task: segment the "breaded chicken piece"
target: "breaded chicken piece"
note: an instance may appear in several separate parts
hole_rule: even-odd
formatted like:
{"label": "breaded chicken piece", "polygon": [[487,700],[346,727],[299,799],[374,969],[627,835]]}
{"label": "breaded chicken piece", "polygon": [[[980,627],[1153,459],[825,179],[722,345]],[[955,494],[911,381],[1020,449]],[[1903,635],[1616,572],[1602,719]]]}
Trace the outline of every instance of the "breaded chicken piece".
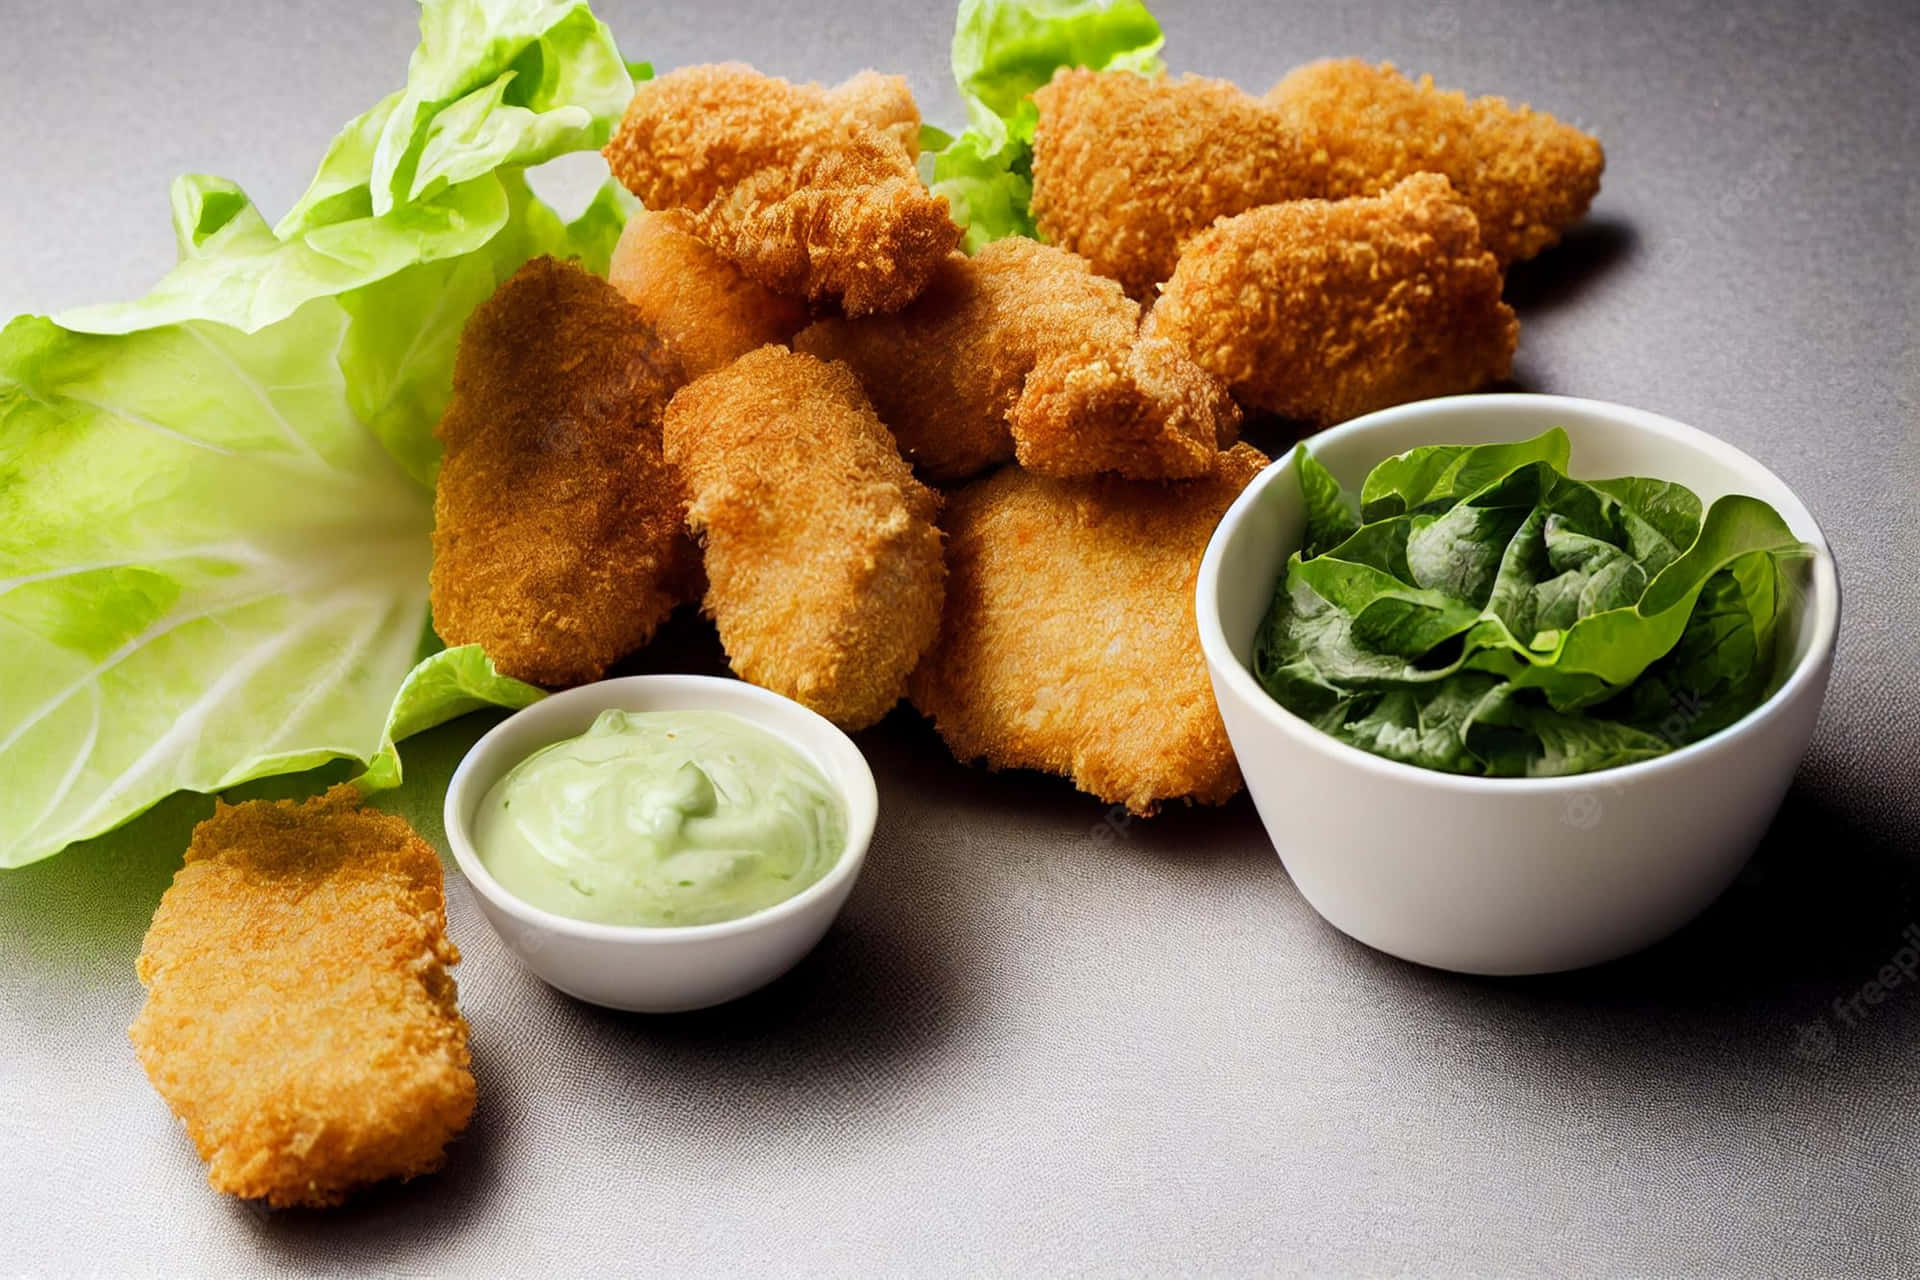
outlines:
{"label": "breaded chicken piece", "polygon": [[770,345],[686,387],[674,399],[665,417],[665,454],[686,485],[690,526],[703,540],[709,586],[704,599],[736,675],[792,698],[852,730],[879,720],[904,693],[906,677],[938,631],[945,573],[936,518],[939,497],[915,479],[848,367]]}
{"label": "breaded chicken piece", "polygon": [[765,344],[786,344],[807,321],[807,309],[797,300],[772,293],[691,233],[691,217],[681,210],[642,211],[630,218],[613,252],[608,281],[639,311],[646,326],[666,344],[688,379],[700,377]]}
{"label": "breaded chicken piece", "polygon": [[910,695],[959,759],[1001,768],[1036,768],[1069,777],[1082,790],[1146,816],[1169,800],[1222,803],[1240,790],[1241,777],[1216,705],[1197,636],[1193,587],[1205,547],[1219,517],[1268,459],[1241,443],[1220,454],[1210,475],[1186,481],[1140,482],[1108,477],[1063,481],[1008,467],[950,495],[942,523],[948,535],[948,598],[939,639],[911,678]]}
{"label": "breaded chicken piece", "polygon": [[1469,99],[1462,93],[1436,89],[1430,76],[1411,81],[1388,63],[1375,67],[1356,59],[1318,61],[1290,72],[1266,97],[1284,126],[1311,137],[1329,159],[1324,195],[1333,198],[1380,193],[1415,172],[1445,174],[1478,217],[1482,241],[1503,265],[1531,257],[1558,241],[1563,229],[1584,215],[1599,189],[1605,157],[1595,138],[1545,113],[1492,96]]}
{"label": "breaded chicken piece", "polygon": [[1154,310],[1148,327],[1182,346],[1198,364],[1225,381],[1243,406],[1323,425],[1410,400],[1471,390],[1509,374],[1519,323],[1501,298],[1502,278],[1496,259],[1481,245],[1475,216],[1439,174],[1418,174],[1379,197],[1331,201],[1299,201],[1263,207],[1226,219],[1192,241]]}
{"label": "breaded chicken piece", "polygon": [[1089,259],[1098,273],[1120,281],[1131,295],[1145,300],[1171,274],[1184,242],[1216,219],[1262,205],[1323,194],[1326,165],[1294,131],[1278,126],[1275,111],[1229,82],[1202,78],[1156,79],[1132,73],[1063,69],[1032,95],[1038,111],[1032,166],[1032,209],[1044,237]]}
{"label": "breaded chicken piece", "polygon": [[768,289],[813,303],[836,303],[851,315],[897,310],[913,299],[960,237],[943,198],[928,191],[916,172],[918,113],[902,80],[865,73],[835,91],[765,76],[739,63],[688,67],[640,85],[605,153],[613,172],[649,209],[687,209],[693,232]]}
{"label": "breaded chicken piece", "polygon": [[1191,478],[1211,472],[1220,450],[1237,440],[1242,414],[1221,381],[1198,366],[1181,347],[1151,334],[1137,335],[1122,357],[1091,348],[1037,365],[1011,420],[1018,461],[1027,470],[1064,479],[1109,472],[1135,479]]}
{"label": "breaded chicken piece", "polygon": [[904,76],[884,74],[868,69],[859,72],[841,84],[825,91],[831,103],[872,127],[890,134],[910,155],[917,156],[920,149],[921,117],[907,81]]}
{"label": "breaded chicken piece", "polygon": [[1141,299],[1169,276],[1185,243],[1220,217],[1294,199],[1377,195],[1417,171],[1447,175],[1479,218],[1485,243],[1503,264],[1539,253],[1585,212],[1598,190],[1604,157],[1598,140],[1549,116],[1495,97],[1473,99],[1408,80],[1386,63],[1376,69],[1356,60],[1333,60],[1300,67],[1260,100],[1221,80],[1148,78],[1133,73],[1063,70],[1033,95],[1038,112],[1033,161],[1033,210],[1042,234],[1087,258]]}
{"label": "breaded chicken piece", "polygon": [[129,1033],[149,1080],[188,1130],[218,1191],[279,1206],[333,1206],[364,1185],[434,1171],[474,1111],[475,1083],[469,1069],[468,1032],[448,969],[460,956],[446,935],[442,872],[437,855],[403,819],[361,807],[357,788],[345,783],[312,800],[222,805],[194,831],[184,864],[160,902],[136,966],[148,996]]}
{"label": "breaded chicken piece", "polygon": [[1085,260],[1062,249],[1016,236],[990,243],[973,257],[952,254],[919,299],[895,315],[819,320],[796,338],[796,349],[850,364],[909,461],[936,483],[958,481],[1015,456],[1029,469],[1062,476],[1111,471],[1138,477],[1188,476],[1209,470],[1221,440],[1232,442],[1240,417],[1223,386],[1165,343],[1139,349],[1140,308],[1114,281],[1095,275]]}
{"label": "breaded chicken piece", "polygon": [[660,419],[667,401],[682,379],[679,367],[636,309],[607,283],[572,264],[541,257],[526,264],[475,311],[461,337],[450,401],[435,434],[447,446],[436,492],[431,599],[435,629],[448,644],[480,643],[502,672],[540,685],[563,686],[597,679],[612,662],[644,645],[698,573],[683,528],[683,505],[660,452]]}

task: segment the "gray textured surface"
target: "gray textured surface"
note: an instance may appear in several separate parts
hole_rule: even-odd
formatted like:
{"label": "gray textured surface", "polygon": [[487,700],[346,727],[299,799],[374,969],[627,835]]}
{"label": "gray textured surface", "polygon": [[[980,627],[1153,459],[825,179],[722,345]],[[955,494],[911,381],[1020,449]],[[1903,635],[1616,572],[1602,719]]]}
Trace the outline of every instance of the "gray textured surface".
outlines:
{"label": "gray textured surface", "polygon": [[[1828,713],[1795,791],[1754,867],[1716,908],[1672,943],[1608,970],[1549,980],[1482,982],[1426,972],[1373,954],[1321,925],[1284,877],[1244,799],[1219,812],[1173,814],[1096,844],[1101,806],[1045,779],[963,772],[905,712],[863,737],[882,784],[883,819],[869,870],[830,940],[786,982],[732,1009],[664,1020],[614,1016],[549,994],[501,952],[456,876],[448,885],[483,1107],[447,1173],[332,1216],[266,1215],[221,1200],[133,1061],[123,1032],[140,999],[130,961],[198,808],[174,802],[123,836],[0,880],[0,1272],[719,1271],[1913,1274],[1920,1269],[1920,989],[1902,984],[1848,1027],[1832,1010],[1892,958],[1920,912],[1914,493],[1920,489],[1920,235],[1914,179],[1920,20],[1911,4],[1356,3],[1276,6],[1164,4],[1172,65],[1263,85],[1293,63],[1328,52],[1389,56],[1451,84],[1526,98],[1599,132],[1610,163],[1594,218],[1566,247],[1516,274],[1524,386],[1646,405],[1723,436],[1775,467],[1825,523],[1848,599]],[[402,3],[5,4],[8,68],[0,89],[0,315],[134,295],[169,263],[165,183],[186,169],[238,178],[272,215],[290,202],[338,125],[399,82],[413,17]],[[662,65],[735,56],[788,75],[831,79],[868,64],[909,73],[932,120],[956,115],[944,65],[947,7],[714,1],[674,13],[606,4],[627,53]],[[421,743],[404,803],[436,838],[439,783],[480,724],[465,722]]]}

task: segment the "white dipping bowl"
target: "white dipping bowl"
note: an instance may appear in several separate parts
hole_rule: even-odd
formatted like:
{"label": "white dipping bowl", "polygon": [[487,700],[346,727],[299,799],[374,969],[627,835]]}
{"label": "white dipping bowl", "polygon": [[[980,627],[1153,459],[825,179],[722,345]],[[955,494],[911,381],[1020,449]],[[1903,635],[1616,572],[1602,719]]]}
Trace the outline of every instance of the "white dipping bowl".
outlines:
{"label": "white dipping bowl", "polygon": [[[862,866],[877,818],[877,793],[871,771],[857,746],[827,720],[789,699],[738,680],[690,675],[646,675],[607,680],[557,693],[508,717],[479,740],[455,771],[446,795],[443,823],[454,856],[497,934],[525,965],[555,988],[585,1001],[622,1010],[662,1013],[704,1008],[743,996],[781,976],[817,944],[844,905]],[[486,794],[512,768],[543,747],[582,734],[608,708],[630,711],[709,710],[730,712],[786,740],[818,767],[845,806],[847,835],[840,857],[822,878],[793,897],[735,920],[678,927],[621,926],[572,919],[528,904],[505,889],[484,866],[471,840],[474,821]]]}
{"label": "white dipping bowl", "polygon": [[1299,891],[1325,919],[1359,941],[1406,960],[1470,974],[1511,975],[1565,970],[1612,960],[1662,939],[1700,912],[1731,883],[1767,829],[1809,743],[1831,670],[1841,597],[1831,551],[1805,505],[1772,472],[1728,444],[1665,417],[1615,404],[1554,396],[1501,394],[1434,399],[1376,412],[1312,437],[1307,449],[1351,490],[1383,459],[1423,445],[1518,441],[1559,426],[1571,440],[1571,472],[1581,478],[1639,475],[1684,483],[1707,502],[1734,492],[1771,503],[1798,537],[1815,547],[1801,597],[1785,616],[1784,682],[1762,706],[1717,734],[1658,758],[1591,774],[1545,779],[1498,779],[1452,775],[1377,757],[1321,732],[1274,701],[1251,673],[1254,638],[1288,558],[1302,543],[1304,520],[1298,477],[1290,456],[1262,471],[1224,515],[1203,558],[1197,582],[1197,622],[1217,702],[1261,820]]}

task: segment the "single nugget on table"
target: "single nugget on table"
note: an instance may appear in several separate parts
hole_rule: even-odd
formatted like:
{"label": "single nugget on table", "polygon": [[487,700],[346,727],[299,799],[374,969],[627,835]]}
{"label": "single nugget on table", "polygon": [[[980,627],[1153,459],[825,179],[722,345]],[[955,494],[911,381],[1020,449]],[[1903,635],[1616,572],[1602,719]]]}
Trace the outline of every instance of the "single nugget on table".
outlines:
{"label": "single nugget on table", "polygon": [[915,479],[848,367],[770,345],[682,389],[667,410],[665,454],[685,482],[690,526],[702,539],[709,586],[705,598],[734,671],[744,679],[795,699],[846,729],[861,728],[881,718],[903,694],[906,678],[939,627],[945,572],[936,517],[939,498]]}
{"label": "single nugget on table", "polygon": [[1468,391],[1509,374],[1519,323],[1501,297],[1501,268],[1480,241],[1476,218],[1441,175],[1419,173],[1379,197],[1274,204],[1223,220],[1191,242],[1150,317],[1148,328],[1182,346],[1201,367],[1223,379],[1243,406],[1323,425],[1410,400]]}
{"label": "single nugget on table", "polygon": [[639,311],[644,322],[670,349],[688,380],[698,378],[768,343],[786,344],[808,320],[807,310],[799,300],[772,293],[692,233],[692,218],[683,210],[642,211],[630,218],[612,254],[608,281]]}
{"label": "single nugget on table", "polygon": [[1060,481],[1010,466],[949,496],[942,522],[948,537],[948,595],[939,640],[911,677],[910,696],[962,762],[983,759],[993,768],[1035,768],[1069,777],[1080,789],[1145,816],[1172,799],[1221,804],[1240,790],[1242,780],[1214,699],[1197,635],[1193,588],[1204,549],[1219,517],[1268,459],[1243,442],[1220,454],[1210,475],[1185,481],[1140,482],[1108,477]]}
{"label": "single nugget on table", "polygon": [[815,303],[837,304],[849,314],[896,310],[913,299],[961,236],[943,198],[928,191],[916,171],[919,114],[902,78],[863,73],[834,90],[767,77],[740,63],[686,67],[640,85],[605,153],[614,174],[650,209],[680,208],[689,212],[692,231],[768,289]]}
{"label": "single nugget on table", "polygon": [[1011,237],[988,244],[972,257],[952,254],[919,299],[895,315],[821,319],[798,336],[795,349],[850,364],[910,463],[935,483],[961,480],[1017,455],[1022,466],[1051,475],[1084,475],[1107,470],[1144,479],[1195,475],[1209,470],[1221,444],[1235,439],[1241,417],[1223,386],[1170,344],[1140,342],[1141,309],[1114,281],[1094,274],[1084,258],[1027,238]]}
{"label": "single nugget on table", "polygon": [[148,996],[129,1033],[149,1080],[188,1130],[218,1191],[279,1206],[333,1206],[363,1185],[437,1170],[448,1143],[466,1127],[476,1101],[465,1024],[448,969],[460,956],[446,935],[441,865],[434,851],[400,818],[360,807],[359,791],[347,783],[305,803],[255,801],[218,809],[194,831],[185,862],[159,904],[136,967]]}
{"label": "single nugget on table", "polygon": [[1144,299],[1172,273],[1184,241],[1220,218],[1262,205],[1325,194],[1325,161],[1299,132],[1282,126],[1273,108],[1229,82],[1190,76],[1179,79],[1153,78],[1126,71],[1062,70],[1032,95],[1038,114],[1032,162],[1032,208],[1040,231],[1052,241],[1089,259],[1098,273],[1120,281],[1133,296]]}
{"label": "single nugget on table", "polygon": [[1558,241],[1564,229],[1584,215],[1599,189],[1605,159],[1599,140],[1549,115],[1490,96],[1468,99],[1463,93],[1438,90],[1429,75],[1413,82],[1389,64],[1374,66],[1353,58],[1310,63],[1288,74],[1265,97],[1284,126],[1310,138],[1328,161],[1323,195],[1333,198],[1381,193],[1415,172],[1444,174],[1478,217],[1482,241],[1503,265],[1531,257]]}
{"label": "single nugget on table", "polygon": [[597,679],[615,661],[643,645],[697,577],[697,562],[683,532],[684,508],[661,454],[660,416],[683,375],[668,350],[615,288],[576,265],[542,257],[526,264],[474,312],[461,337],[449,403],[436,432],[446,451],[436,490],[431,599],[435,627],[448,644],[479,643],[504,673],[540,685],[565,686]]}

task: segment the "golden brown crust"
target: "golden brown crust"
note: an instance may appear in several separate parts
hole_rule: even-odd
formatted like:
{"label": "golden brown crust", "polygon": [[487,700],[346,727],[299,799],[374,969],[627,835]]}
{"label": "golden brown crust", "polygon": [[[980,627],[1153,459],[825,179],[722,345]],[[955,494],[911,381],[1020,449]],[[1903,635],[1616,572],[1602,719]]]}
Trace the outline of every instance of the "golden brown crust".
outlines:
{"label": "golden brown crust", "polygon": [[798,300],[777,295],[747,276],[692,233],[690,217],[683,210],[641,211],[630,218],[610,258],[609,281],[640,313],[643,320],[675,356],[686,378],[692,380],[768,343],[786,343],[807,322],[807,310]]}
{"label": "golden brown crust", "polygon": [[1439,175],[1420,173],[1377,198],[1293,202],[1256,209],[1219,223],[1193,240],[1149,319],[1152,332],[1179,343],[1202,368],[1225,380],[1242,405],[1323,425],[1410,400],[1471,390],[1509,374],[1519,323],[1502,300],[1499,264],[1481,245],[1474,215]]}
{"label": "golden brown crust", "polygon": [[1084,350],[1037,365],[1012,418],[1017,460],[1027,470],[1064,479],[1109,472],[1135,479],[1177,479],[1204,475],[1211,470],[1221,449],[1236,440],[1242,415],[1222,382],[1197,366],[1179,346],[1151,336],[1135,338],[1122,355]]}
{"label": "golden brown crust", "polygon": [[907,675],[938,631],[945,575],[936,515],[939,497],[915,479],[848,368],[770,345],[690,385],[675,397],[665,418],[665,452],[686,484],[690,526],[703,538],[709,586],[705,599],[734,671],[745,679],[793,698],[847,729],[861,728],[881,718],[903,694]]}
{"label": "golden brown crust", "polygon": [[1042,234],[1090,260],[1098,273],[1119,280],[1135,298],[1150,299],[1153,287],[1171,275],[1183,242],[1218,218],[1265,204],[1321,194],[1326,179],[1314,151],[1291,130],[1276,127],[1274,111],[1229,82],[1192,77],[1156,80],[1128,72],[1098,72],[1068,69],[1033,94],[1039,118],[1034,143],[1032,208]]}
{"label": "golden brown crust", "polygon": [[542,257],[526,264],[474,313],[461,337],[450,401],[436,432],[447,448],[436,491],[432,604],[436,629],[448,644],[479,643],[504,673],[541,685],[562,686],[597,679],[612,662],[644,645],[696,575],[683,531],[683,507],[661,457],[660,416],[681,375],[678,366],[633,307],[605,282],[574,265]]}
{"label": "golden brown crust", "polygon": [[988,244],[976,256],[951,255],[920,298],[894,316],[821,319],[798,336],[796,349],[851,364],[906,456],[928,479],[955,482],[1016,456],[1030,468],[1065,476],[1110,471],[1151,478],[1199,474],[1209,469],[1221,438],[1236,434],[1239,414],[1221,385],[1170,346],[1138,351],[1139,308],[1113,281],[1094,274],[1083,258],[1027,238],[1008,238]]}
{"label": "golden brown crust", "polygon": [[160,902],[136,967],[149,995],[129,1034],[151,1083],[184,1123],[219,1191],[280,1206],[337,1204],[362,1185],[436,1170],[447,1143],[465,1128],[476,1100],[464,1021],[448,969],[460,956],[446,936],[442,873],[436,853],[400,818],[360,807],[357,789],[345,783],[313,801],[224,804],[195,829],[184,865]]}
{"label": "golden brown crust", "polygon": [[1002,768],[1037,768],[1069,777],[1083,790],[1144,815],[1171,799],[1220,804],[1239,791],[1242,782],[1211,689],[1194,618],[1194,582],[1204,548],[1220,515],[1268,459],[1242,443],[1220,454],[1209,476],[1186,481],[1140,482],[1111,477],[1059,481],[1009,466],[950,495],[942,522],[948,534],[948,597],[939,640],[912,676],[909,695],[960,759]]}
{"label": "golden brown crust", "polygon": [[1557,240],[1565,227],[1583,216],[1599,188],[1604,156],[1598,140],[1545,114],[1498,99],[1437,90],[1428,76],[1412,82],[1386,64],[1376,67],[1351,59],[1314,62],[1291,73],[1261,99],[1223,81],[1150,79],[1130,73],[1064,70],[1033,95],[1039,114],[1033,157],[1033,209],[1042,234],[1090,259],[1098,271],[1121,281],[1134,296],[1145,298],[1170,275],[1186,242],[1220,217],[1294,199],[1378,195],[1417,171],[1446,175],[1480,218],[1483,239],[1502,264],[1532,256]]}
{"label": "golden brown crust", "polygon": [[1564,228],[1584,215],[1600,186],[1605,157],[1597,139],[1542,112],[1492,96],[1469,99],[1462,92],[1437,90],[1430,76],[1411,81],[1388,63],[1373,67],[1355,58],[1314,62],[1289,73],[1266,97],[1284,126],[1310,136],[1328,161],[1324,196],[1377,195],[1414,172],[1444,174],[1477,215],[1484,244],[1503,264],[1531,257],[1558,240]]}
{"label": "golden brown crust", "polygon": [[880,73],[867,68],[826,91],[830,103],[867,124],[888,134],[911,155],[917,156],[920,149],[921,117],[907,81],[904,76]]}
{"label": "golden brown crust", "polygon": [[916,174],[918,113],[901,80],[865,73],[835,90],[789,83],[736,63],[682,68],[638,87],[618,131],[604,151],[614,174],[651,209],[685,208],[696,234],[770,290],[816,303],[838,303],[850,315],[896,310],[913,299],[960,237],[944,198],[930,193]]}

